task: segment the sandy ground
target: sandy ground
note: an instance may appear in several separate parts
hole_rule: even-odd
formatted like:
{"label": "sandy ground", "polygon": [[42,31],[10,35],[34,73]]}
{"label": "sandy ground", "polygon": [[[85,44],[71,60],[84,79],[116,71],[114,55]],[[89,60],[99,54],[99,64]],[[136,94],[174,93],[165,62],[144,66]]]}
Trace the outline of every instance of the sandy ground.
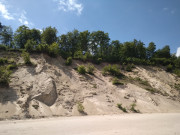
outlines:
{"label": "sandy ground", "polygon": [[49,118],[47,119],[26,120],[12,121],[0,121],[0,135],[121,135],[176,135],[180,135],[180,113],[172,113],[166,114],[160,113],[158,114],[128,114],[99,116],[72,117]]}

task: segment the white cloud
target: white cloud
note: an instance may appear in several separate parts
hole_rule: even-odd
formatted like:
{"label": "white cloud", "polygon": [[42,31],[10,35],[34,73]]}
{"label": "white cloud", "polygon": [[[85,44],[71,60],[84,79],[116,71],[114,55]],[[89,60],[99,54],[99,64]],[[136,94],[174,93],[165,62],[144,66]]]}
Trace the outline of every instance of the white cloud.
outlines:
{"label": "white cloud", "polygon": [[79,15],[80,15],[83,9],[83,5],[81,3],[77,3],[77,0],[55,0],[53,1],[58,1],[58,9],[61,10],[66,11],[64,12],[72,11],[76,11],[78,16]]}
{"label": "white cloud", "polygon": [[25,10],[24,9],[20,15],[19,19],[18,20],[22,25],[26,25],[27,26],[32,25],[32,23],[28,21],[27,16],[26,18],[26,14],[27,14]]}
{"label": "white cloud", "polygon": [[165,7],[164,9],[163,7],[163,11],[167,11],[169,9]]}
{"label": "white cloud", "polygon": [[1,2],[0,3],[0,12],[3,18],[4,18],[8,20],[14,20],[14,18],[8,11],[6,7],[6,5]]}
{"label": "white cloud", "polygon": [[176,49],[178,50],[177,51],[176,56],[179,57],[180,55],[180,47]]}
{"label": "white cloud", "polygon": [[166,7],[162,9],[164,10],[162,11],[173,14],[175,13],[175,9],[170,9]]}

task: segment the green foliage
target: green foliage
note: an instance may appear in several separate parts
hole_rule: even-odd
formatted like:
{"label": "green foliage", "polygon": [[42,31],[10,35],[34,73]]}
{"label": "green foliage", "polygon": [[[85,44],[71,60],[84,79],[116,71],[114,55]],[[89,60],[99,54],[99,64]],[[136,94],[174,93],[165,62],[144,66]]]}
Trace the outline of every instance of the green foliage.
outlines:
{"label": "green foliage", "polygon": [[110,65],[104,67],[103,70],[103,75],[109,74],[114,76],[118,76],[116,77],[121,76],[123,75],[121,74],[119,69],[117,65],[112,65],[108,64]]}
{"label": "green foliage", "polygon": [[84,111],[84,107],[79,101],[77,104],[77,108],[79,112],[84,114],[85,112]]}
{"label": "green foliage", "polygon": [[180,69],[176,69],[172,71],[174,72],[173,73],[177,75],[179,78],[180,76]]}
{"label": "green foliage", "polygon": [[71,65],[72,63],[72,57],[68,57],[66,60],[66,64],[65,62],[66,65]]}
{"label": "green foliage", "polygon": [[154,42],[150,42],[149,45],[146,50],[146,54],[148,59],[151,59],[154,55],[156,48],[156,46]]}
{"label": "green foliage", "polygon": [[52,57],[57,57],[59,53],[59,45],[58,44],[54,42],[54,43],[49,46],[48,47],[48,54]]}
{"label": "green foliage", "polygon": [[94,65],[88,63],[87,68],[87,73],[91,74],[95,74],[94,73],[95,68]]}
{"label": "green foliage", "polygon": [[7,50],[7,46],[0,44],[0,51],[6,51]]}
{"label": "green foliage", "polygon": [[112,81],[113,85],[124,85],[124,83],[120,82],[120,81],[116,76],[115,79],[114,77]]}
{"label": "green foliage", "polygon": [[166,71],[168,72],[172,72],[173,68],[173,67],[170,63],[167,67],[166,65]]}
{"label": "green foliage", "polygon": [[6,58],[0,58],[0,65],[2,65],[8,63],[8,59]]}
{"label": "green foliage", "polygon": [[3,86],[8,86],[10,81],[9,76],[10,78],[11,71],[7,70],[5,66],[1,67],[0,65],[0,86],[5,87]]}
{"label": "green foliage", "polygon": [[37,51],[40,52],[47,53],[48,51],[48,44],[44,43],[42,43],[38,44],[38,46],[36,48]]}
{"label": "green foliage", "polygon": [[27,41],[25,45],[25,48],[27,52],[33,52],[34,51],[36,46],[36,42],[31,39],[30,41],[30,39],[28,40]]}
{"label": "green foliage", "polygon": [[102,62],[102,58],[98,58],[94,57],[93,60],[94,63],[96,64],[100,64]]}
{"label": "green foliage", "polygon": [[145,86],[150,86],[151,88],[151,86],[148,81],[144,80],[140,79],[142,78],[136,77],[135,80],[139,82],[141,84]]}
{"label": "green foliage", "polygon": [[134,68],[134,65],[132,64],[128,64],[126,67],[126,71],[131,72],[132,72],[132,68]]}
{"label": "green foliage", "polygon": [[159,93],[155,88],[149,87],[151,88],[144,88],[152,94],[155,93]]}
{"label": "green foliage", "polygon": [[57,32],[57,30],[54,26],[54,28],[50,27],[46,27],[48,28],[43,29],[43,31],[41,35],[41,40],[47,44],[50,45],[57,41],[57,34],[56,36]]}
{"label": "green foliage", "polygon": [[135,110],[136,104],[134,102],[132,105],[131,103],[130,109],[131,111],[136,113],[140,113],[140,111],[136,109]]}
{"label": "green foliage", "polygon": [[163,48],[156,51],[155,56],[157,58],[167,58],[167,59],[171,57],[170,52],[170,47],[167,45],[163,47]]}
{"label": "green foliage", "polygon": [[117,107],[124,112],[127,112],[126,108],[121,106],[123,105],[121,104],[117,104]]}
{"label": "green foliage", "polygon": [[28,39],[30,39],[31,34],[30,31],[30,30],[27,26],[23,25],[19,27],[16,31],[14,35],[14,38],[15,44],[21,48],[25,48],[25,45]]}
{"label": "green foliage", "polygon": [[174,87],[176,90],[180,91],[180,84],[175,84]]}
{"label": "green foliage", "polygon": [[15,64],[11,64],[7,66],[8,71],[9,70],[12,70],[17,68],[17,65]]}
{"label": "green foliage", "polygon": [[81,74],[85,74],[86,73],[86,69],[84,65],[79,65],[77,69],[78,73]]}
{"label": "green foliage", "polygon": [[23,51],[21,55],[23,58],[25,64],[27,65],[31,65],[32,63],[31,62],[29,53],[28,53],[24,51]]}

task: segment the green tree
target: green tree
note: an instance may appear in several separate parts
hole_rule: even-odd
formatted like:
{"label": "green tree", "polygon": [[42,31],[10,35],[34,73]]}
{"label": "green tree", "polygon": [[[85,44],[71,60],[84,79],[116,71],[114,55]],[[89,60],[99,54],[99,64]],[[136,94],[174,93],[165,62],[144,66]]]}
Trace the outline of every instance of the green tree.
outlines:
{"label": "green tree", "polygon": [[30,34],[30,38],[38,44],[41,42],[41,34],[40,30],[36,29],[31,29],[30,32],[31,36]]}
{"label": "green tree", "polygon": [[80,32],[79,37],[79,45],[81,50],[86,52],[89,51],[90,39],[90,32],[86,31],[82,31],[84,32]]}
{"label": "green tree", "polygon": [[0,39],[1,43],[5,45],[10,46],[12,45],[13,36],[13,32],[11,27],[9,26],[0,26],[1,27],[0,34]]}
{"label": "green tree", "polygon": [[14,35],[14,40],[16,45],[21,48],[25,48],[25,45],[28,39],[31,39],[31,35],[30,30],[27,26],[23,25],[19,27],[16,31]]}
{"label": "green tree", "polygon": [[156,48],[156,46],[154,42],[150,42],[149,45],[146,50],[146,54],[148,59],[152,58],[154,55]]}
{"label": "green tree", "polygon": [[109,41],[110,39],[108,33],[104,33],[103,31],[95,31],[97,32],[92,32],[91,35],[91,42],[90,40],[91,44],[91,51],[94,55],[98,55],[97,54],[101,57],[106,56],[106,55],[108,51]]}
{"label": "green tree", "polygon": [[27,41],[25,45],[25,47],[26,51],[30,52],[34,51],[37,45],[37,44],[34,40],[31,39],[27,40]]}
{"label": "green tree", "polygon": [[167,45],[165,46],[161,49],[157,50],[155,54],[155,57],[160,58],[170,58],[171,56],[170,51],[170,47]]}
{"label": "green tree", "polygon": [[50,45],[55,42],[57,41],[57,32],[58,32],[56,28],[54,27],[55,28],[50,27],[46,27],[48,28],[43,29],[43,31],[41,35],[41,41],[47,43],[49,45]]}

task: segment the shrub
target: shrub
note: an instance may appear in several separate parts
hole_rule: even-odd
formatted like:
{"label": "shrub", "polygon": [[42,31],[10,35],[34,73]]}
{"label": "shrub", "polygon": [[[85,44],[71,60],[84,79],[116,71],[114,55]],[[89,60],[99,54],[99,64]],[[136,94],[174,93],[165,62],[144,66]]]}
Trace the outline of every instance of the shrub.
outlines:
{"label": "shrub", "polygon": [[0,50],[5,51],[7,50],[7,46],[3,45],[0,45]]}
{"label": "shrub", "polygon": [[117,65],[107,65],[109,66],[105,66],[103,69],[103,75],[109,74],[115,76],[122,76],[122,74],[121,74]]}
{"label": "shrub", "polygon": [[8,71],[9,70],[12,70],[17,68],[17,65],[15,64],[11,64],[7,66]]}
{"label": "shrub", "polygon": [[38,44],[38,46],[36,48],[37,51],[40,52],[47,53],[48,51],[48,47],[49,45],[45,43],[42,43]]}
{"label": "shrub", "polygon": [[140,79],[142,78],[136,77],[135,80],[139,82],[141,84],[145,86],[150,86],[151,88],[151,86],[148,81],[144,80]]}
{"label": "shrub", "polygon": [[8,78],[10,77],[11,71],[8,70],[4,67],[0,67],[0,86],[8,86],[9,84],[10,79]]}
{"label": "shrub", "polygon": [[127,112],[126,108],[122,107],[122,104],[117,104],[117,107],[124,112]]}
{"label": "shrub", "polygon": [[25,48],[27,52],[31,52],[34,51],[36,43],[36,42],[32,40],[27,40],[26,45],[25,43]]}
{"label": "shrub", "polygon": [[140,113],[140,111],[136,109],[135,108],[136,104],[134,103],[132,104],[131,105],[130,111],[131,109],[131,111],[136,113]]}
{"label": "shrub", "polygon": [[175,89],[180,91],[180,84],[175,84],[174,87]]}
{"label": "shrub", "polygon": [[80,113],[84,113],[84,106],[79,102],[78,101],[77,108]]}
{"label": "shrub", "polygon": [[170,63],[166,68],[167,73],[168,72],[171,72],[173,69],[173,67]]}
{"label": "shrub", "polygon": [[28,53],[24,51],[22,53],[23,60],[24,58],[24,63],[27,65],[31,65],[32,63],[31,64],[29,53]]}
{"label": "shrub", "polygon": [[68,57],[66,60],[65,64],[67,65],[71,65],[72,63],[72,57]]}
{"label": "shrub", "polygon": [[81,74],[85,74],[86,73],[86,69],[84,65],[79,65],[77,69],[78,73]]}
{"label": "shrub", "polygon": [[49,46],[48,47],[48,54],[52,57],[57,57],[59,53],[59,45],[56,43],[54,43]]}
{"label": "shrub", "polygon": [[6,58],[0,58],[0,65],[2,65],[8,63],[8,59]]}
{"label": "shrub", "polygon": [[131,72],[133,67],[132,68],[132,64],[128,64],[126,67],[126,71]]}
{"label": "shrub", "polygon": [[74,54],[74,58],[77,59],[82,59],[83,55],[82,51],[76,51]]}
{"label": "shrub", "polygon": [[87,67],[87,73],[91,74],[95,74],[93,73],[95,69],[94,65],[90,64],[88,64]]}
{"label": "shrub", "polygon": [[99,58],[95,57],[94,56],[93,61],[95,64],[100,64],[102,62],[102,58]]}
{"label": "shrub", "polygon": [[179,78],[180,76],[180,69],[176,69],[172,71],[174,72],[173,73],[177,75]]}
{"label": "shrub", "polygon": [[115,77],[115,79],[114,77],[112,81],[113,85],[124,85],[124,83],[120,82],[118,78]]}

